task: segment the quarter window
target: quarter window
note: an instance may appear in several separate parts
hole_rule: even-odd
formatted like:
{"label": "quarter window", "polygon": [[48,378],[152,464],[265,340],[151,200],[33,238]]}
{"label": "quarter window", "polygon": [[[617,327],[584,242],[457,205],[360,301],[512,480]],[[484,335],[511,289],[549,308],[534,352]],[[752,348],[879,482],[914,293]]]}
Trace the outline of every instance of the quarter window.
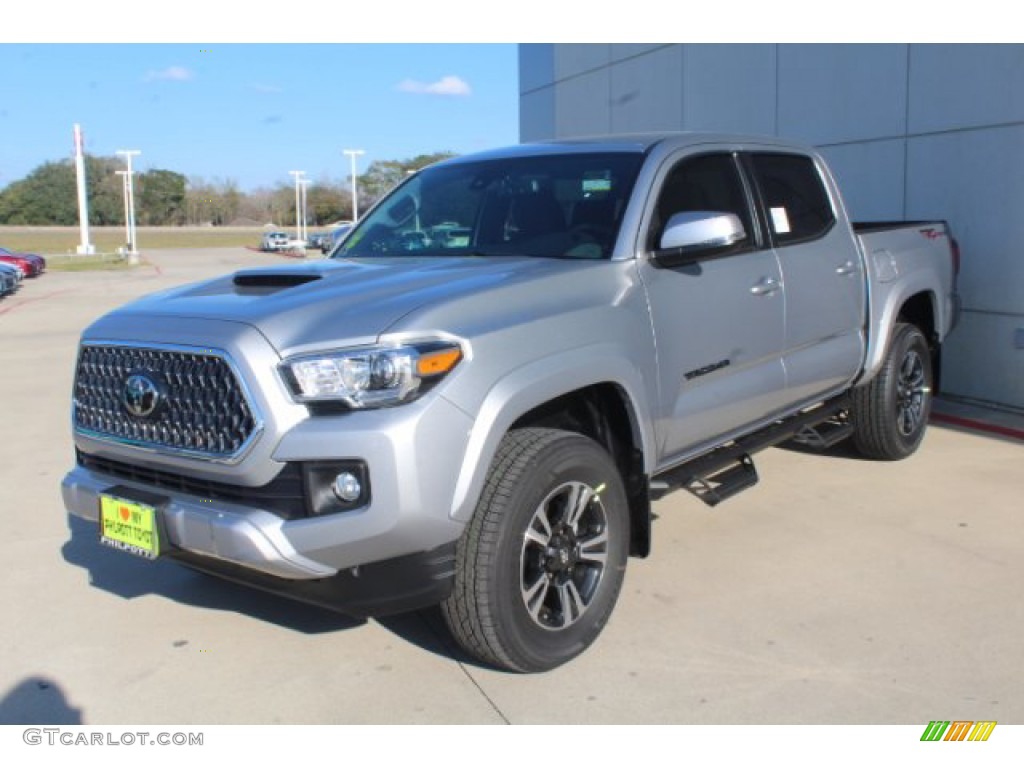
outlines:
{"label": "quarter window", "polygon": [[835,221],[834,211],[818,170],[811,158],[803,155],[760,153],[751,156],[752,167],[767,210],[769,224],[779,245],[818,238],[826,233]]}

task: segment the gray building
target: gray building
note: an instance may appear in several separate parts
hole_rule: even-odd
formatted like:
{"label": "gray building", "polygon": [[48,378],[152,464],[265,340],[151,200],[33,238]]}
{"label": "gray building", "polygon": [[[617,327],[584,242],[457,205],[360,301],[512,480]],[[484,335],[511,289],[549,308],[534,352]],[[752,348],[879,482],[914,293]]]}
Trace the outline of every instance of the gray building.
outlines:
{"label": "gray building", "polygon": [[950,395],[1024,411],[1024,45],[728,45],[526,44],[519,49],[520,135],[522,142],[587,135],[658,130],[700,130],[777,135],[816,145],[830,161],[854,220],[948,219],[961,245],[963,257],[959,284],[965,310],[944,351],[944,390]]}

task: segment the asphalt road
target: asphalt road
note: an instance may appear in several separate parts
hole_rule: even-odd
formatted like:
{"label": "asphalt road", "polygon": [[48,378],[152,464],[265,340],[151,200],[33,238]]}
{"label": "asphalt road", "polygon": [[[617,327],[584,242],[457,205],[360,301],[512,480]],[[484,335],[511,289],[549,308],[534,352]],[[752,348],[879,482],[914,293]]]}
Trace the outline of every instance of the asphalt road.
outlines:
{"label": "asphalt road", "polygon": [[757,457],[760,485],[712,510],[683,493],[657,502],[654,556],[630,562],[618,608],[597,644],[579,659],[551,673],[524,677],[482,668],[456,651],[435,611],[363,623],[199,575],[167,562],[149,563],[100,547],[88,526],[67,523],[58,486],[73,460],[69,423],[69,396],[78,333],[98,315],[142,293],[278,258],[235,249],[152,252],[152,265],[132,272],[48,273],[0,303],[0,535],[6,578],[0,580],[0,723],[90,724],[437,723],[911,724],[958,719],[1024,723],[1024,600],[1024,534],[1020,525],[1023,443],[933,426],[917,456],[896,465],[867,462],[840,451],[827,456],[775,448]]}

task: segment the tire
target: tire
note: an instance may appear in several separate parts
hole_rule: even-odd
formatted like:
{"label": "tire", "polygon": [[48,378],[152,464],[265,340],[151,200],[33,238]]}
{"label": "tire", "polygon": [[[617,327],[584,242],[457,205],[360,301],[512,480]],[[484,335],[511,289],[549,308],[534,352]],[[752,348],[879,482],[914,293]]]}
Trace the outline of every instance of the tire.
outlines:
{"label": "tire", "polygon": [[879,372],[868,384],[853,391],[852,421],[854,426],[854,444],[860,453],[869,458],[881,460],[900,460],[916,452],[923,438],[931,409],[933,378],[930,349],[922,332],[914,325],[899,322],[895,329],[888,353]]}
{"label": "tire", "polygon": [[621,475],[608,454],[596,442],[579,434],[557,430],[532,428],[512,431],[504,437],[492,463],[480,501],[457,546],[455,587],[441,609],[452,635],[465,650],[480,661],[512,672],[548,671],[576,657],[592,644],[607,622],[621,589],[629,546],[629,513]]}

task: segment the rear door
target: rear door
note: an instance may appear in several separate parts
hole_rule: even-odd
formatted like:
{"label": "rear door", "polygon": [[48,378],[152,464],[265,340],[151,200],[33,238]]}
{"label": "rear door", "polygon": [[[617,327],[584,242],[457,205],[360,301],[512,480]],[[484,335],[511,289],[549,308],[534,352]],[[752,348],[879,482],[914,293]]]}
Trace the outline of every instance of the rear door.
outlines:
{"label": "rear door", "polygon": [[866,282],[861,256],[840,205],[832,200],[818,165],[811,156],[796,153],[752,152],[746,156],[746,164],[755,179],[780,265],[786,292],[784,362],[787,376],[788,398],[795,405],[843,389],[858,372],[864,359],[865,338]]}
{"label": "rear door", "polygon": [[[785,380],[781,359],[784,346],[784,296],[780,266],[753,209],[751,191],[740,170],[738,155],[725,151],[695,154],[691,151],[668,159],[655,183],[655,190],[641,230],[648,257],[638,263],[648,295],[658,358],[660,464],[664,466],[702,446],[760,420],[784,404]],[[714,251],[675,267],[658,266],[655,256],[667,221],[674,213],[711,211],[735,214],[744,225],[745,238],[727,251]]]}

